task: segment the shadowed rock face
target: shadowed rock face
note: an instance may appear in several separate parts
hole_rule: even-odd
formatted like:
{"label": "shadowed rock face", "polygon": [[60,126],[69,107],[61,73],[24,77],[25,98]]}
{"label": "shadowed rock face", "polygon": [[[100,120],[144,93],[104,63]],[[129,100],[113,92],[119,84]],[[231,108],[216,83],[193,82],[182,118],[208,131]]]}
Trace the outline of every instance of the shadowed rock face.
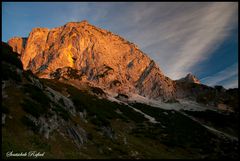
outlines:
{"label": "shadowed rock face", "polygon": [[[94,85],[118,93],[137,93],[152,98],[161,98],[168,99],[169,97],[173,97],[174,89],[174,82],[170,79],[163,75],[161,71],[154,61],[150,59],[147,55],[140,51],[136,45],[126,40],[121,37],[110,32],[96,27],[90,24],[86,21],[80,22],[71,22],[64,25],[64,26],[51,29],[41,28],[36,28],[32,30],[27,39],[26,44],[23,45],[23,39],[19,38],[18,39],[14,38],[8,41],[9,45],[13,47],[15,51],[19,53],[25,70],[29,69],[40,77],[45,78],[54,78],[53,76],[57,69],[60,73],[61,68],[65,69],[67,67],[78,71],[81,78],[79,81],[85,81],[90,82]],[[115,81],[119,82],[115,87],[113,85]]]}
{"label": "shadowed rock face", "polygon": [[200,82],[195,76],[190,73],[186,75],[186,77],[180,79],[177,81],[182,82],[193,83],[200,84]]}

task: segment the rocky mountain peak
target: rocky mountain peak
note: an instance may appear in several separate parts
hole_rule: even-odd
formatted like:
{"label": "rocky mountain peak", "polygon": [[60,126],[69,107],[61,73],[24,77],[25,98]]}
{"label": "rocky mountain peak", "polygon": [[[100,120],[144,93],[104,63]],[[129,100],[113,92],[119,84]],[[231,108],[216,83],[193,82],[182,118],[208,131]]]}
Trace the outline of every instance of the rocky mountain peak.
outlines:
{"label": "rocky mountain peak", "polygon": [[70,27],[77,26],[82,25],[82,26],[86,25],[90,25],[90,23],[86,20],[82,20],[84,21],[76,22],[69,22],[64,25],[65,26],[72,26]]}
{"label": "rocky mountain peak", "polygon": [[18,53],[20,55],[23,51],[25,47],[27,39],[27,38],[18,37],[14,37],[8,41],[8,44],[12,47],[14,52]]}
{"label": "rocky mountain peak", "polygon": [[31,32],[48,32],[50,30],[48,28],[44,28],[36,27],[37,28],[33,28]]}
{"label": "rocky mountain peak", "polygon": [[197,78],[197,77],[190,73],[189,72],[186,76],[186,77],[180,79],[179,81],[184,82],[193,83],[200,84],[200,82]]}
{"label": "rocky mountain peak", "polygon": [[[66,76],[65,69],[68,69],[68,75],[73,70],[75,74],[73,78],[77,78],[80,82],[85,81],[112,92],[121,93],[136,93],[151,98],[158,98],[167,99],[174,96],[174,82],[170,79],[164,76],[160,69],[153,60],[152,60],[133,43],[130,42],[119,36],[108,31],[89,24],[87,20],[79,22],[70,22],[61,27],[53,28],[55,29],[39,28],[34,28],[27,39],[26,44],[20,49],[16,51],[20,54],[24,69],[26,70],[30,69],[34,73],[40,77],[45,78],[52,78],[57,75],[58,77],[62,75]],[[12,39],[9,41],[9,45],[16,48],[19,42]],[[70,77],[65,79],[70,79],[73,77],[69,76]],[[113,82],[118,82],[116,87],[115,83]]]}

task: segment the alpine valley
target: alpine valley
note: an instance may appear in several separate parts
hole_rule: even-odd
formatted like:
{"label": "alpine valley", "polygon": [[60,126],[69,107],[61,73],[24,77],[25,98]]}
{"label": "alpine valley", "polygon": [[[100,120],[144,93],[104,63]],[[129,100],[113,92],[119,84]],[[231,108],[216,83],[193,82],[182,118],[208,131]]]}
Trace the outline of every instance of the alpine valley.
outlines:
{"label": "alpine valley", "polygon": [[34,28],[26,38],[14,37],[6,43],[2,42],[1,58],[2,62],[2,157],[7,158],[6,153],[10,151],[17,152],[25,152],[34,151],[44,153],[39,159],[47,158],[58,159],[189,159],[220,159],[224,158],[233,159],[239,158],[238,125],[239,108],[238,103],[238,89],[226,89],[221,86],[210,87],[201,83],[194,75],[189,74],[184,78],[177,80],[173,80],[165,76],[157,64],[134,44],[111,32],[97,27],[85,20],[80,22],[69,22],[63,26],[51,29],[43,28]]}

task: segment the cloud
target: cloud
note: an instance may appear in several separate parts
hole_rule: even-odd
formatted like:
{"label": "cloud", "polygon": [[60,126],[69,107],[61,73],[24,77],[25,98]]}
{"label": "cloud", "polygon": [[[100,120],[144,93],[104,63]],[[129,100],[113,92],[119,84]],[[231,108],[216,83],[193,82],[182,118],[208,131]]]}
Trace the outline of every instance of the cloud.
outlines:
{"label": "cloud", "polygon": [[231,79],[229,79],[225,81],[222,83],[220,84],[223,86],[228,89],[231,88],[238,88],[238,75],[236,75]]}
{"label": "cloud", "polygon": [[[166,75],[173,79],[178,79],[184,76],[188,73],[195,70],[197,64],[209,58],[214,51],[229,35],[232,30],[237,24],[237,12],[238,8],[237,3],[195,3],[128,3],[127,7],[123,5],[114,8],[114,12],[109,11],[107,17],[108,20],[105,24],[114,31],[131,41],[135,43],[146,53],[157,62]],[[219,83],[223,85],[227,88],[237,86],[236,80],[238,76],[237,70],[234,68],[238,65],[236,64],[230,68],[227,68],[225,72],[220,72],[210,78],[206,79],[205,84],[211,85],[215,85]]]}
{"label": "cloud", "polygon": [[[209,58],[214,51],[229,35],[232,30],[237,25],[237,21],[238,4],[233,2],[195,3],[197,2],[189,3],[181,3],[163,2],[159,3],[155,2],[147,3],[116,3],[96,5],[94,11],[88,10],[96,15],[94,21],[103,22],[103,27],[112,31],[135,43],[146,53],[153,59],[155,60],[166,75],[173,79],[178,79],[193,71],[197,64]],[[227,86],[227,80],[224,85]],[[228,81],[230,84],[234,82]]]}
{"label": "cloud", "polygon": [[193,66],[209,57],[221,42],[227,37],[234,26],[232,22],[237,21],[236,15],[237,11],[237,3],[134,3],[124,10],[120,19],[115,17],[114,24],[119,24],[117,27],[120,34],[123,29],[124,37],[138,44],[141,49],[150,55],[159,65],[162,68],[166,75],[173,79],[177,79],[192,71]]}
{"label": "cloud", "polygon": [[238,87],[238,64],[236,63],[232,65],[219,72],[215,74],[204,78],[200,80],[202,83],[207,84],[211,86],[218,85],[222,85],[226,88],[229,88]]}

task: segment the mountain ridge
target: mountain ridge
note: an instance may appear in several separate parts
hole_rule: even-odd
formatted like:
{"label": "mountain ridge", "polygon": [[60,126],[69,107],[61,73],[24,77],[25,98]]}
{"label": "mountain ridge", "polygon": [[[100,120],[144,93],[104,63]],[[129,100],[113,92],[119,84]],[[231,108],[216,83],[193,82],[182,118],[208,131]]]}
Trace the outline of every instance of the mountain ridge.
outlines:
{"label": "mountain ridge", "polygon": [[201,83],[199,79],[194,75],[190,73],[189,73],[184,77],[179,79],[176,81],[184,82],[193,83],[200,84]]}
{"label": "mountain ridge", "polygon": [[[137,93],[152,98],[162,98],[166,99],[174,97],[174,82],[169,78],[165,76],[155,62],[144,53],[134,44],[117,35],[89,24],[86,20],[79,22],[71,22],[67,23],[63,26],[51,29],[41,28],[34,28],[30,33],[25,46],[20,47],[21,40],[18,38],[13,38],[8,41],[9,45],[13,47],[14,51],[20,52],[22,62],[25,70],[30,69],[40,77],[47,78],[59,68],[70,67],[81,72],[81,75],[85,75],[86,81],[90,81],[97,85],[107,88],[111,91],[128,93],[130,92]],[[116,88],[109,88],[108,85],[115,81],[118,81],[122,83]]]}
{"label": "mountain ridge", "polygon": [[235,109],[237,108],[235,104],[231,104],[227,100],[232,98],[227,92],[214,87],[209,87],[203,84],[193,75],[189,73],[186,77],[178,80],[173,80],[164,75],[164,74],[157,64],[134,44],[111,32],[94,26],[87,21],[69,22],[62,26],[50,29],[44,28],[34,28],[29,34],[28,38],[23,38],[15,37],[7,42],[12,47],[14,52],[18,52],[20,58],[23,64],[23,68],[31,71],[40,78],[54,79],[61,80],[77,87],[83,84],[87,84],[93,87],[99,88],[113,97],[120,95],[125,95],[129,97],[136,94],[140,95],[149,99],[159,100],[165,102],[176,102],[180,99],[187,99],[216,107],[223,106],[225,110],[230,106]]}

